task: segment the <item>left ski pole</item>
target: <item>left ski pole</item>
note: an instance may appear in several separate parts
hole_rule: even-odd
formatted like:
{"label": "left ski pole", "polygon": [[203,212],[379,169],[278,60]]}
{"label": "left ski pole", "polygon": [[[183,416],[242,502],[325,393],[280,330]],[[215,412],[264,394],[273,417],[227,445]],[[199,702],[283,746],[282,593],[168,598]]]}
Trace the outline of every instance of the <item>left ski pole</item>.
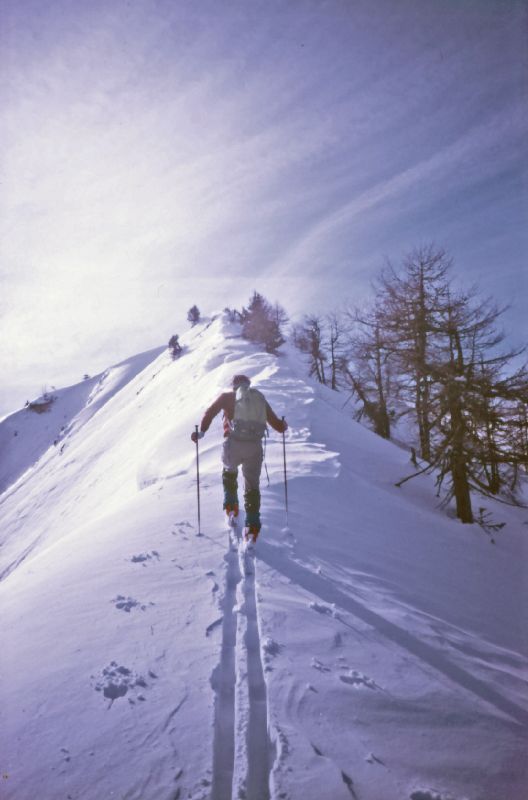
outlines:
{"label": "left ski pole", "polygon": [[[286,452],[286,447],[285,434],[284,429],[282,433],[283,451],[283,461],[284,483],[285,506],[286,514],[286,524],[289,525],[288,514],[288,496],[287,475]],[[284,424],[284,415],[281,420]]]}
{"label": "left ski pole", "polygon": [[196,458],[197,480],[197,498],[198,520],[198,535],[201,535],[201,522],[200,499],[200,483],[199,460],[199,455],[198,434],[199,432],[198,425],[195,426],[196,438]]}

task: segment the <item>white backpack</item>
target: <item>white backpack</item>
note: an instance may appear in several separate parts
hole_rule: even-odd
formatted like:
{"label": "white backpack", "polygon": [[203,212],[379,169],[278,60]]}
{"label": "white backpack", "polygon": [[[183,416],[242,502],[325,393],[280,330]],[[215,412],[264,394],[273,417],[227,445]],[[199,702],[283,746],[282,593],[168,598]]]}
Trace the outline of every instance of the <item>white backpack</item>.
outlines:
{"label": "white backpack", "polygon": [[243,384],[236,389],[235,405],[235,409],[232,434],[233,438],[248,441],[258,441],[265,435],[267,418],[266,401],[263,394],[258,390]]}

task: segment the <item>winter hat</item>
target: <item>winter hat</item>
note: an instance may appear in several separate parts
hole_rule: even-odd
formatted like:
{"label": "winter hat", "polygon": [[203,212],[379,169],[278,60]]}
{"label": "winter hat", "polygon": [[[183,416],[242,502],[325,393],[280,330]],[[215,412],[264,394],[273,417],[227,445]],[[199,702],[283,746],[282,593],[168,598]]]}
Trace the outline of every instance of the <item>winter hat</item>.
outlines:
{"label": "winter hat", "polygon": [[249,378],[246,375],[238,374],[233,377],[232,383],[233,389],[237,390],[236,389],[243,385],[249,386],[251,382]]}

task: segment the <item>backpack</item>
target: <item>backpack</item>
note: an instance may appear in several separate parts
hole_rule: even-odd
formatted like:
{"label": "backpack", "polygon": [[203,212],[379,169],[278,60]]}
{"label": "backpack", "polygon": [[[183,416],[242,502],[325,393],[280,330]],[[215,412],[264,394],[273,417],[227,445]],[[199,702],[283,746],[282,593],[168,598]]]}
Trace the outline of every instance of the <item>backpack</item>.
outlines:
{"label": "backpack", "polygon": [[235,402],[235,409],[231,436],[236,439],[247,441],[258,441],[265,435],[267,418],[266,401],[263,394],[256,389],[243,384],[236,389]]}

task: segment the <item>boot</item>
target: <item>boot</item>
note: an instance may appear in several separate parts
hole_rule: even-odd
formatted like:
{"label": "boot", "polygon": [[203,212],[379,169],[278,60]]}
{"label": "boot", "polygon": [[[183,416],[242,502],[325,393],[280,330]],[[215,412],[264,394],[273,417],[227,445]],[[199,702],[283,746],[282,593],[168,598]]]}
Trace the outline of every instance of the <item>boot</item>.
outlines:
{"label": "boot", "polygon": [[260,490],[250,490],[245,492],[244,501],[245,499],[245,528],[244,533],[246,540],[256,542],[259,533],[261,528],[260,515]]}
{"label": "boot", "polygon": [[227,516],[234,515],[232,516],[237,517],[239,512],[238,491],[237,474],[224,469],[222,474],[222,478],[224,491],[224,498],[223,507],[226,512]]}

